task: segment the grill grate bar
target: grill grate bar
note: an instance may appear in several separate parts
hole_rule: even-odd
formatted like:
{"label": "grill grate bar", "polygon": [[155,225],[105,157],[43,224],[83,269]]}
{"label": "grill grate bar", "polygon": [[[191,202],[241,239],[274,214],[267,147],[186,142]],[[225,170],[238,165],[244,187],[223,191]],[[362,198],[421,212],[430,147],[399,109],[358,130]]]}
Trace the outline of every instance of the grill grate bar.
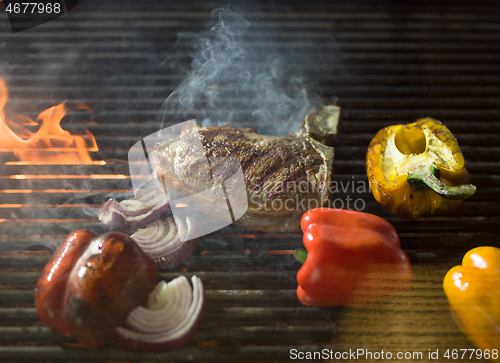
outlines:
{"label": "grill grate bar", "polygon": [[[332,339],[333,336],[341,332],[341,328],[335,325],[330,325],[326,326],[299,326],[277,327],[256,326],[234,327],[228,327],[206,328],[196,333],[193,338],[193,343],[197,341],[213,340],[218,341],[240,341],[244,340],[265,341],[272,341],[277,339],[281,339],[285,340],[294,339],[299,333],[308,338],[320,342],[325,342]],[[20,341],[27,340],[35,342],[42,341],[55,341],[76,343],[75,338],[69,338],[46,327],[0,327],[0,339],[7,342],[12,341]]]}
{"label": "grill grate bar", "polygon": [[[195,273],[183,273],[185,272],[165,273],[161,274],[160,278],[164,280],[169,281],[175,277],[182,275],[189,277],[191,275],[196,275],[208,286],[212,288],[222,288],[229,283],[241,286],[256,286],[272,288],[278,285],[282,288],[293,288],[296,286],[295,277],[295,273],[290,271],[274,272],[265,271],[231,272],[231,276],[227,277],[227,272],[200,271]],[[0,275],[0,285],[14,285],[18,286],[27,285],[34,286],[37,282],[41,272],[5,272]]]}
{"label": "grill grate bar", "polygon": [[279,346],[259,345],[239,347],[223,346],[225,347],[186,347],[164,354],[132,354],[114,349],[104,349],[97,351],[81,350],[83,349],[68,350],[61,347],[0,347],[0,355],[5,359],[17,359],[21,357],[25,360],[31,360],[38,361],[42,360],[61,361],[103,361],[107,360],[138,361],[152,361],[187,360],[208,360],[219,361],[221,357],[227,357],[228,359],[241,360],[242,356],[246,360],[265,360],[280,361],[289,357],[291,349],[297,349],[297,351],[303,351],[309,349],[316,351],[339,349],[339,351],[359,348],[354,345],[327,345],[311,344],[309,345],[295,345],[289,346],[285,345]]}
{"label": "grill grate bar", "polygon": [[[204,313],[204,319],[207,321],[215,320],[232,322],[242,320],[256,321],[303,320],[321,320],[326,321],[336,317],[341,316],[339,308],[325,309],[310,307],[278,307],[274,308],[270,307],[229,307],[223,308],[207,307]],[[38,322],[39,319],[35,308],[0,308],[0,320],[6,322]]]}
{"label": "grill grate bar", "polygon": [[[273,302],[277,304],[282,303],[287,303],[297,305],[299,304],[296,297],[296,289],[288,289],[272,290],[206,290],[206,296],[207,300],[217,303],[234,303],[257,304],[265,305]],[[0,291],[0,302],[9,303],[16,303],[14,302],[33,304],[34,302],[34,294],[33,290],[26,291],[20,290],[7,290],[3,291]]]}

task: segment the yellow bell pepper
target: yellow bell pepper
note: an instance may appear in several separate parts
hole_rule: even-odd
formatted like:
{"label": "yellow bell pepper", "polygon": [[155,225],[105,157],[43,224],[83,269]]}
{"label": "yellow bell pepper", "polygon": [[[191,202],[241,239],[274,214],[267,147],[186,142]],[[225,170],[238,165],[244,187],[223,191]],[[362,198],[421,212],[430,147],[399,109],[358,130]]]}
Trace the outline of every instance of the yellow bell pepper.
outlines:
{"label": "yellow bell pepper", "polygon": [[370,143],[366,157],[366,170],[372,193],[376,199],[386,211],[398,217],[406,219],[413,219],[426,214],[443,214],[456,208],[467,198],[473,195],[476,189],[470,182],[469,174],[464,166],[464,159],[456,139],[447,127],[437,120],[430,118],[424,118],[410,124],[389,126],[379,131]]}
{"label": "yellow bell pepper", "polygon": [[[472,343],[481,350],[489,350],[490,359],[496,362],[500,362],[498,352],[500,348],[500,249],[493,247],[480,247],[470,250],[464,257],[461,266],[456,266],[449,270],[444,279],[443,286],[449,302],[451,312],[457,324]],[[496,349],[496,354],[492,351]]]}

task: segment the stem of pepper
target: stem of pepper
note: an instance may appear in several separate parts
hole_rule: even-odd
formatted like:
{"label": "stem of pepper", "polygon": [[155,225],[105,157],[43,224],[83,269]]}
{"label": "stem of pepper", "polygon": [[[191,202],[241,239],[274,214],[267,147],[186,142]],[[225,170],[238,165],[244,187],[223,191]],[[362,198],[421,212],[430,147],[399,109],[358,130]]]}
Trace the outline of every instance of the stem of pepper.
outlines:
{"label": "stem of pepper", "polygon": [[448,199],[464,199],[473,195],[477,188],[471,184],[465,184],[457,186],[451,186],[441,181],[439,177],[440,172],[438,168],[434,163],[429,166],[424,166],[417,170],[409,174],[408,181],[409,184],[414,191],[424,191],[430,188],[435,192]]}
{"label": "stem of pepper", "polygon": [[296,249],[294,253],[294,258],[299,262],[302,264],[304,264],[308,255],[308,252],[304,249]]}

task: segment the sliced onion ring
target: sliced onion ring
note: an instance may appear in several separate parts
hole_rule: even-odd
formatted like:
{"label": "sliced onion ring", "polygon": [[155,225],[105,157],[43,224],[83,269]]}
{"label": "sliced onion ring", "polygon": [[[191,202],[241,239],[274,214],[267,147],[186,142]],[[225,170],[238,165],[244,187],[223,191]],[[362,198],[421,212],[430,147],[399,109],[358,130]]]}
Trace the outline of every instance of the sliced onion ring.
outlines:
{"label": "sliced onion ring", "polygon": [[151,353],[162,353],[179,347],[190,339],[196,330],[202,317],[205,299],[203,284],[198,277],[192,275],[192,288],[185,276],[181,276],[168,283],[160,282],[150,294],[146,307],[138,307],[131,311],[127,318],[127,328],[119,327],[115,329],[116,345],[122,349],[134,352]]}
{"label": "sliced onion ring", "polygon": [[143,227],[157,219],[169,215],[171,211],[167,194],[164,191],[155,189],[139,195],[133,199],[121,201],[119,204],[113,197],[103,204],[99,212],[99,220],[110,229],[119,231],[123,233],[130,234],[139,228]]}
{"label": "sliced onion ring", "polygon": [[131,236],[138,244],[148,256],[156,262],[159,269],[163,270],[172,268],[186,261],[194,251],[197,245],[197,239],[182,242],[181,237],[181,230],[183,226],[176,223],[172,217],[165,220],[158,220],[149,224],[144,228],[139,229]]}

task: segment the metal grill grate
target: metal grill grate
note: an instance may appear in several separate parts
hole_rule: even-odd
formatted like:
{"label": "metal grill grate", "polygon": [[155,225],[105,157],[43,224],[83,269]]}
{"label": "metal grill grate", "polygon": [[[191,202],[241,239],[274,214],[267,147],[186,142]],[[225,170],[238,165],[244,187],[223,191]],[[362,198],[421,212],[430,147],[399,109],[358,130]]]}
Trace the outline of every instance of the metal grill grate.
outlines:
{"label": "metal grill grate", "polygon": [[[365,307],[320,309],[302,306],[295,296],[295,274],[299,267],[292,257],[293,250],[302,246],[301,234],[257,234],[232,226],[202,239],[192,258],[172,271],[160,274],[167,281],[180,274],[200,276],[207,291],[207,308],[200,328],[187,346],[167,354],[135,355],[112,348],[88,351],[40,324],[33,305],[33,289],[40,271],[50,256],[47,246],[59,243],[68,232],[85,227],[103,234],[106,230],[95,218],[95,210],[110,196],[124,198],[131,195],[127,161],[128,148],[140,139],[157,130],[156,113],[166,98],[185,76],[161,65],[161,52],[173,46],[178,31],[197,31],[204,26],[217,3],[182,5],[156,1],[148,3],[111,1],[101,2],[80,2],[68,20],[54,21],[32,31],[11,34],[6,18],[0,21],[3,49],[0,70],[10,85],[11,109],[31,116],[65,99],[84,102],[96,110],[91,116],[80,111],[65,119],[65,126],[72,130],[90,129],[101,150],[92,157],[107,164],[78,166],[4,164],[16,159],[10,154],[1,154],[0,179],[0,361],[70,361],[74,360],[151,361],[199,360],[206,361],[290,360],[290,350],[305,351],[367,349],[371,351],[424,352],[424,361],[430,351],[473,347],[452,321],[441,283],[447,270],[458,263],[466,250],[481,245],[499,245],[500,199],[500,43],[499,3],[485,2],[477,4],[461,1],[448,5],[422,1],[406,5],[385,1],[376,6],[361,0],[347,6],[341,2],[318,2],[312,5],[295,2],[263,9],[255,42],[272,29],[276,46],[285,53],[302,41],[336,39],[339,58],[332,61],[335,73],[322,64],[305,65],[306,75],[317,77],[325,100],[337,97],[342,110],[333,179],[340,182],[365,181],[364,158],[369,141],[380,128],[426,116],[437,118],[447,125],[459,140],[477,194],[448,217],[427,217],[414,221],[402,221],[384,213],[369,192],[341,191],[334,198],[362,199],[368,212],[383,216],[399,231],[403,246],[412,260],[414,271],[413,286],[404,294]],[[253,12],[242,14],[250,20],[257,18]]]}

